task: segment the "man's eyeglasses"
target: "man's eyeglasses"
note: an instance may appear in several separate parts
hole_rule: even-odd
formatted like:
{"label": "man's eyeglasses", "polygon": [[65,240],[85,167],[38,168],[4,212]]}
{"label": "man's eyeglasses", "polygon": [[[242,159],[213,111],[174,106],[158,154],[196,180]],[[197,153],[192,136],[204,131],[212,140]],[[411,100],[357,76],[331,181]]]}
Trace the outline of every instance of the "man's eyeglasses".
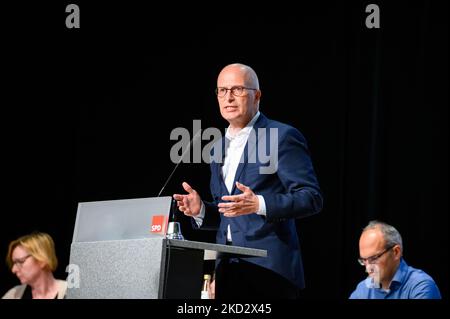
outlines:
{"label": "man's eyeglasses", "polygon": [[20,268],[22,267],[26,260],[30,257],[31,257],[31,255],[28,255],[24,256],[24,257],[13,260],[13,266],[16,265]]}
{"label": "man's eyeglasses", "polygon": [[375,264],[379,258],[395,246],[395,245],[387,248],[382,252],[378,254],[365,258],[358,258],[358,263],[363,266],[365,266],[366,263],[371,264]]}
{"label": "man's eyeglasses", "polygon": [[226,92],[231,91],[231,94],[237,97],[240,97],[245,95],[246,94],[246,90],[254,90],[256,91],[258,89],[244,87],[242,86],[233,86],[233,87],[229,89],[224,87],[217,87],[215,91],[218,97],[223,97],[228,93]]}

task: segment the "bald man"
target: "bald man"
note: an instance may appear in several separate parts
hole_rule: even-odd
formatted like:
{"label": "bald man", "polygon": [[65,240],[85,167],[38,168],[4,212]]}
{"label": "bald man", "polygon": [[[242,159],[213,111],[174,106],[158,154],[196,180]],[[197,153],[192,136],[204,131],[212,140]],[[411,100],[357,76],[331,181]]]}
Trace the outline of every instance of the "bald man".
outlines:
{"label": "bald man", "polygon": [[193,218],[194,227],[206,229],[217,229],[216,243],[268,250],[267,257],[218,259],[216,265],[216,298],[298,298],[300,289],[304,288],[304,275],[295,219],[318,213],[322,208],[322,197],[305,139],[301,133],[293,127],[267,118],[259,110],[261,92],[257,75],[251,67],[241,64],[232,64],[223,68],[218,77],[216,92],[221,115],[229,124],[226,134],[213,149],[212,154],[210,187],[214,201],[210,203],[202,200],[199,194],[185,181],[182,185],[187,194],[174,194],[180,211]]}
{"label": "bald man", "polygon": [[365,268],[368,275],[367,279],[360,282],[354,292],[351,294],[350,299],[442,299],[439,290],[433,279],[427,274],[421,270],[408,266],[403,259],[403,248],[401,235],[394,227],[385,223],[378,221],[371,221],[364,229],[361,235],[359,243],[360,258],[357,260]]}

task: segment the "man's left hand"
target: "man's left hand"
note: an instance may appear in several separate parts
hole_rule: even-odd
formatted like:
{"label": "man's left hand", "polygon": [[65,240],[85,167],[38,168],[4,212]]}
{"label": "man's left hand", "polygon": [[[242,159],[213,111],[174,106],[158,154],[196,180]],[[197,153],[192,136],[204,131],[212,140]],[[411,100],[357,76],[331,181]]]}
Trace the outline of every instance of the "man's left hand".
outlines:
{"label": "man's left hand", "polygon": [[248,214],[255,213],[259,210],[259,199],[249,187],[242,184],[236,181],[236,187],[243,192],[242,194],[229,196],[223,196],[221,199],[228,202],[224,203],[218,203],[219,212],[224,214],[224,216],[229,217],[236,217],[242,215]]}

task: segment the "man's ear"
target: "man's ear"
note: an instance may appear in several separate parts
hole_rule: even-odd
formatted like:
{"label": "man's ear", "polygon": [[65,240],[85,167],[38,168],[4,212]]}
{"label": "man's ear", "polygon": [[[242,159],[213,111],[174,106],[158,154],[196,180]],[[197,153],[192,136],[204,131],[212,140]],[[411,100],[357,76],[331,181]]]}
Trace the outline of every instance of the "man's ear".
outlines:
{"label": "man's ear", "polygon": [[261,97],[262,94],[260,90],[257,90],[255,95],[255,99],[256,101],[260,101]]}
{"label": "man's ear", "polygon": [[400,259],[402,256],[402,250],[400,246],[401,245],[395,245],[392,249],[394,253],[394,255],[396,259]]}

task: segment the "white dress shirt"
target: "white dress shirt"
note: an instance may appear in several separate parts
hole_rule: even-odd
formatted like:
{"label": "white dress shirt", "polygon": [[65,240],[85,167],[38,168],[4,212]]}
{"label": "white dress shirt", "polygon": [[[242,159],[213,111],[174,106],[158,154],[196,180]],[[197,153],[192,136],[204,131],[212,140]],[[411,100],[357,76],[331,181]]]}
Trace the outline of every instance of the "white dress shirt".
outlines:
{"label": "white dress shirt", "polygon": [[[260,114],[259,110],[249,123],[245,127],[234,134],[231,134],[230,126],[228,128],[225,137],[229,140],[228,147],[225,151],[225,156],[222,168],[222,173],[227,190],[230,194],[233,188],[233,184],[239,163],[246,145],[247,141],[252,129]],[[255,213],[266,216],[266,205],[263,196],[257,194],[259,201],[259,210]],[[202,203],[200,214],[194,218],[199,228],[202,224],[205,213],[205,205]],[[227,240],[231,242],[232,241],[230,225],[228,225]]]}

